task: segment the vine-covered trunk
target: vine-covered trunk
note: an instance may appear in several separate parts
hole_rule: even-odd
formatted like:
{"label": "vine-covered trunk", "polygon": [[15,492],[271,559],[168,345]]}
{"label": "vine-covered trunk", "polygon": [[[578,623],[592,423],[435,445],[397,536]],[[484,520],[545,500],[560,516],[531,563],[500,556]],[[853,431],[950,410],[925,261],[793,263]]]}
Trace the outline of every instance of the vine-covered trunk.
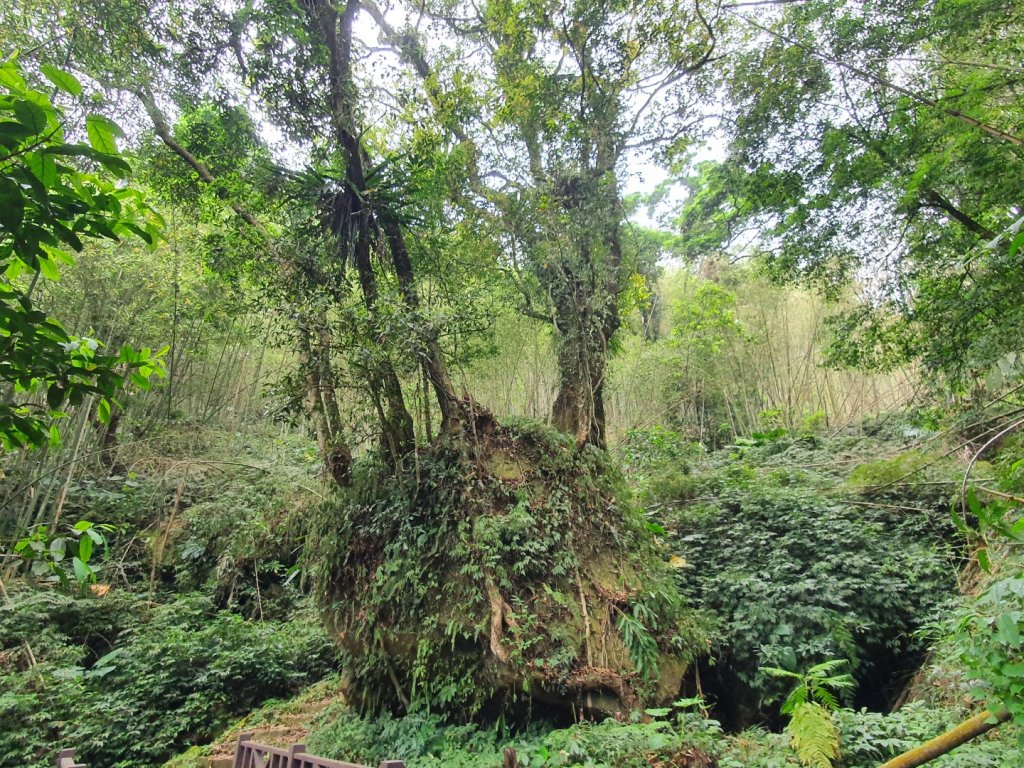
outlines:
{"label": "vine-covered trunk", "polygon": [[338,486],[348,486],[351,480],[350,469],[352,455],[342,429],[340,413],[336,397],[336,383],[330,354],[331,344],[330,330],[324,313],[318,312],[311,317],[301,316],[297,328],[297,344],[301,367],[306,381],[307,409],[313,422],[325,471]]}
{"label": "vine-covered trunk", "polygon": [[605,411],[603,395],[603,385],[607,369],[607,339],[598,323],[591,317],[577,317],[565,312],[562,322],[571,327],[558,326],[562,333],[557,356],[559,378],[558,389],[551,416],[552,424],[561,431],[574,435],[577,445],[591,444],[604,449],[607,444]]}
{"label": "vine-covered trunk", "polygon": [[591,444],[603,449],[608,447],[604,393],[611,339],[620,326],[618,302],[622,279],[622,252],[620,236],[622,212],[612,166],[602,171],[592,172],[579,181],[567,181],[561,202],[573,222],[573,255],[546,272],[549,293],[552,298],[558,341],[557,357],[559,381],[551,416],[553,426],[575,436],[577,446]]}

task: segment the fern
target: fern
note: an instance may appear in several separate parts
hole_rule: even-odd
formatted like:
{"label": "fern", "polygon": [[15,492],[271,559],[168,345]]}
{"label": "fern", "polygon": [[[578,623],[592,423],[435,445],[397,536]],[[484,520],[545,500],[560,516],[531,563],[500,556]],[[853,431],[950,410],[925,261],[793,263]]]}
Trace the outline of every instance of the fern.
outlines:
{"label": "fern", "polygon": [[838,730],[833,720],[831,712],[823,706],[815,702],[804,702],[795,707],[786,730],[793,748],[802,764],[814,768],[832,768],[832,764],[839,756],[840,743]]}
{"label": "fern", "polygon": [[792,746],[802,764],[816,768],[831,768],[833,761],[839,757],[839,734],[831,713],[839,708],[839,701],[833,692],[852,688],[854,684],[853,678],[847,673],[838,674],[838,670],[848,662],[844,660],[829,660],[811,667],[804,675],[774,667],[762,668],[765,673],[777,678],[793,680],[797,683],[781,705],[781,713],[791,715],[786,730]]}
{"label": "fern", "polygon": [[644,677],[656,677],[658,673],[658,647],[655,639],[640,620],[623,612],[620,616],[617,626],[621,633],[623,642],[638,673]]}

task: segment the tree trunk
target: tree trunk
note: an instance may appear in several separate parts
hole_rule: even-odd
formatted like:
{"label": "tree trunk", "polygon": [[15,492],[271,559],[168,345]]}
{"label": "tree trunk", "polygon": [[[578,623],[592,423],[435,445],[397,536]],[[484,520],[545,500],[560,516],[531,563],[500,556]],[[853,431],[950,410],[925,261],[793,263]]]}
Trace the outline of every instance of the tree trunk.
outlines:
{"label": "tree trunk", "polygon": [[317,440],[325,471],[339,487],[350,485],[351,450],[342,435],[340,413],[336,400],[334,375],[330,355],[330,333],[323,313],[318,313],[314,318],[301,317],[298,324],[297,343],[300,359],[300,364],[305,376],[307,395],[307,408],[316,432]]}
{"label": "tree trunk", "polygon": [[555,323],[558,334],[558,360],[559,383],[551,419],[556,428],[575,436],[577,445],[591,444],[603,449],[607,447],[606,418],[603,391],[610,352],[609,343],[620,324],[618,301],[621,283],[622,250],[620,236],[621,208],[616,185],[606,182],[612,171],[592,172],[581,183],[571,179],[564,183],[561,204],[570,216],[577,217],[575,255],[546,270],[547,286],[554,305]]}
{"label": "tree trunk", "polygon": [[110,417],[103,435],[101,446],[100,459],[102,466],[112,472],[119,471],[119,466],[116,455],[118,444],[118,433],[123,414],[120,408],[115,405],[111,408]]}
{"label": "tree trunk", "polygon": [[602,333],[584,318],[570,318],[565,319],[576,327],[562,329],[557,356],[559,379],[557,395],[552,408],[551,421],[556,428],[574,436],[578,447],[588,443],[603,449],[607,446],[605,416],[603,398],[603,383],[607,365],[607,345]]}
{"label": "tree trunk", "polygon": [[[330,58],[329,79],[333,119],[338,149],[345,166],[344,189],[335,196],[331,228],[339,239],[342,252],[352,254],[362,290],[364,303],[372,322],[376,324],[378,292],[371,257],[372,212],[364,205],[362,196],[366,188],[362,150],[356,124],[354,107],[355,87],[351,70],[352,24],[359,7],[358,0],[348,0],[340,17],[329,0],[310,0],[306,5],[312,20],[320,26]],[[372,397],[381,417],[384,443],[396,464],[416,446],[413,420],[405,404],[400,381],[392,363],[386,354],[371,362],[367,374]]]}
{"label": "tree trunk", "polygon": [[[423,365],[437,399],[442,419],[442,431],[448,435],[458,431],[461,425],[461,407],[447,369],[441,348],[433,329],[424,324],[417,329],[425,351]],[[400,225],[389,216],[380,216],[381,220],[404,301],[414,311],[419,310],[419,299],[415,284],[413,270]]]}

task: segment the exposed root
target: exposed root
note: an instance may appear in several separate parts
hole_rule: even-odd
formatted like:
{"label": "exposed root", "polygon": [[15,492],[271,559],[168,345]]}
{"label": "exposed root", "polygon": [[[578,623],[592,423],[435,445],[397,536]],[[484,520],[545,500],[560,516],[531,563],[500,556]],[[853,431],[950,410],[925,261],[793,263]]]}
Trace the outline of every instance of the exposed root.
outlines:
{"label": "exposed root", "polygon": [[507,604],[491,578],[486,579],[486,588],[491,609],[490,628],[490,650],[497,659],[504,664],[510,664],[511,654],[504,645],[506,612]]}

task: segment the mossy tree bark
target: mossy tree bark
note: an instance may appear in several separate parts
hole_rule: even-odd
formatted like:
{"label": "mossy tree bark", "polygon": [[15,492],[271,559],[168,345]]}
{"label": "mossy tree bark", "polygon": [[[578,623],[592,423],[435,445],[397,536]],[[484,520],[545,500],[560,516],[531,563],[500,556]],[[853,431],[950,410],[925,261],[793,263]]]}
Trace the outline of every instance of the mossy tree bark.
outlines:
{"label": "mossy tree bark", "polygon": [[[387,211],[376,211],[365,202],[367,153],[361,142],[356,110],[358,94],[352,73],[352,24],[360,8],[359,0],[348,0],[340,14],[331,3],[324,0],[309,0],[305,5],[312,20],[318,25],[329,55],[329,83],[333,121],[338,151],[345,165],[344,188],[335,196],[331,222],[332,230],[341,242],[344,253],[352,251],[366,307],[372,319],[377,313],[378,291],[371,256],[375,246],[385,253],[395,271],[402,300],[413,313],[420,311],[420,303],[412,264],[400,223]],[[400,382],[393,366],[384,358],[371,373],[371,392],[382,418],[386,445],[397,460],[415,444],[413,420],[405,405]],[[442,430],[451,433],[457,432],[461,421],[459,404],[436,334],[426,323],[419,323],[417,328],[424,366],[442,414]]]}

